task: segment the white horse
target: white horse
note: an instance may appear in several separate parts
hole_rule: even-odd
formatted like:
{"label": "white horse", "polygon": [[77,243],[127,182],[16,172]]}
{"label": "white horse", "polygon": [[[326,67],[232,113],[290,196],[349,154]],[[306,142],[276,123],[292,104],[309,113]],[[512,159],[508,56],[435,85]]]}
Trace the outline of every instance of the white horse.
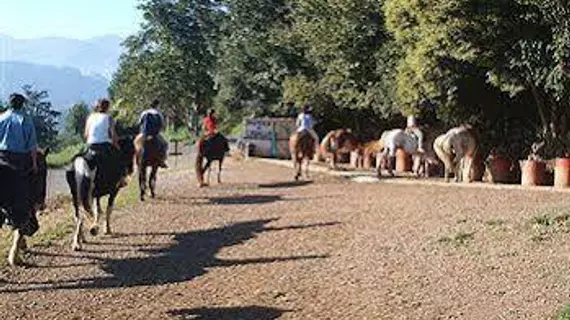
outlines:
{"label": "white horse", "polygon": [[[392,162],[395,156],[397,148],[403,149],[406,153],[411,154],[414,158],[414,163],[421,161],[423,154],[423,137],[421,131],[417,129],[411,130],[395,129],[383,132],[380,140],[380,144],[382,148],[382,152],[378,155],[377,170],[378,177],[381,177],[381,164],[386,163],[388,169],[389,175],[394,176],[392,169]],[[413,167],[419,167],[416,163]]]}
{"label": "white horse", "polygon": [[445,181],[449,183],[449,176],[450,172],[454,172],[455,178],[454,177],[455,182],[463,181],[463,173],[465,168],[468,168],[469,178],[467,179],[471,180],[471,177],[473,165],[473,158],[477,151],[478,145],[477,136],[471,127],[467,125],[453,128],[446,133],[436,138],[433,144],[434,151],[440,159],[445,164]]}

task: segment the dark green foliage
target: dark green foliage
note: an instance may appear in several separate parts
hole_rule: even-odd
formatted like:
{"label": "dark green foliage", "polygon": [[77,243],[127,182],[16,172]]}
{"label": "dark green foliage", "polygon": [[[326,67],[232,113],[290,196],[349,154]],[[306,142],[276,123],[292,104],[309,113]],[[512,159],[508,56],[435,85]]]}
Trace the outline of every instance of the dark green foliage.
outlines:
{"label": "dark green foliage", "polygon": [[28,114],[32,117],[35,125],[38,143],[40,147],[55,147],[57,143],[57,139],[58,133],[57,128],[60,112],[55,111],[51,103],[48,99],[50,95],[45,91],[36,91],[29,85],[23,87],[23,92],[27,99],[27,103],[25,109]]}

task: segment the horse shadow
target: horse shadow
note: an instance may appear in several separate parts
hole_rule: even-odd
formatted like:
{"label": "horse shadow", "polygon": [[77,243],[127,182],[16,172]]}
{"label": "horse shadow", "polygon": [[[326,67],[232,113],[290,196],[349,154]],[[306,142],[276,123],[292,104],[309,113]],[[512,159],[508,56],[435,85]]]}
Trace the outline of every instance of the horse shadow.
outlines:
{"label": "horse shadow", "polygon": [[292,310],[288,310],[257,306],[249,306],[245,307],[231,307],[209,308],[206,307],[190,309],[184,309],[170,310],[166,313],[172,317],[176,317],[182,319],[209,320],[232,320],[236,319],[247,320],[268,320],[277,319],[287,312],[292,312]]}
{"label": "horse shadow", "polygon": [[274,257],[264,257],[244,259],[221,259],[215,256],[221,249],[242,244],[262,233],[301,229],[325,227],[340,224],[335,222],[306,225],[297,225],[282,227],[270,227],[266,225],[278,219],[264,219],[236,223],[222,227],[174,234],[174,243],[169,247],[137,250],[149,256],[140,257],[110,258],[88,257],[99,262],[101,270],[105,272],[107,276],[76,279],[67,281],[18,283],[12,288],[0,288],[0,292],[17,292],[63,290],[68,289],[99,289],[123,287],[151,286],[177,283],[189,281],[206,273],[210,268],[229,267],[243,265],[271,263],[289,261],[320,259],[327,259],[330,255],[309,255]]}

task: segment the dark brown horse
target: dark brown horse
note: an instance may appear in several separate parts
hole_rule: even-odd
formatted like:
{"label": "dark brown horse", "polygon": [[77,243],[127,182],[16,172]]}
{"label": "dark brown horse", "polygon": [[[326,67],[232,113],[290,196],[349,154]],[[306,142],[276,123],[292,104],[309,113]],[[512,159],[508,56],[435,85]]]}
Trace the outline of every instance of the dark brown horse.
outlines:
{"label": "dark brown horse", "polygon": [[148,185],[150,192],[151,198],[155,198],[155,192],[158,168],[160,167],[162,161],[155,137],[151,136],[146,138],[138,137],[135,140],[135,157],[137,166],[139,182],[140,198],[141,202],[145,200],[147,181],[147,167],[152,167],[148,181]]}
{"label": "dark brown horse", "polygon": [[314,139],[308,131],[304,131],[300,132],[296,132],[291,135],[289,141],[289,147],[292,159],[294,163],[294,167],[296,171],[295,180],[297,181],[300,179],[302,170],[302,165],[304,158],[306,161],[306,167],[305,176],[309,179],[309,166],[310,160],[314,157],[315,153],[315,143]]}
{"label": "dark brown horse", "polygon": [[[195,170],[200,188],[210,184],[211,165],[213,161],[218,161],[219,164],[217,178],[218,183],[221,183],[222,166],[226,153],[230,151],[228,140],[221,134],[218,133],[211,137],[203,137],[199,139],[196,145],[197,147],[197,155],[195,163]],[[208,170],[207,184],[204,180],[204,173]],[[203,164],[204,157],[206,159],[206,163],[204,166]]]}
{"label": "dark brown horse", "polygon": [[320,151],[326,161],[328,161],[331,169],[335,169],[336,165],[337,159],[340,153],[348,153],[354,151],[358,149],[360,145],[357,139],[350,129],[338,129],[329,132],[323,139],[320,145]]}

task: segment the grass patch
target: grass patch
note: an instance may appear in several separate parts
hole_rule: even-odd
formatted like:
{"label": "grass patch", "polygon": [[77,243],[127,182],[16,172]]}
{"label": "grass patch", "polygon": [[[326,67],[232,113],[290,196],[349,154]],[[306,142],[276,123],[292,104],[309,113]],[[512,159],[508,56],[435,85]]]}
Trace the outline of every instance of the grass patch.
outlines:
{"label": "grass patch", "polygon": [[471,233],[463,232],[459,232],[452,237],[450,237],[446,236],[439,239],[438,240],[439,243],[447,243],[452,244],[455,246],[461,246],[466,245],[473,240],[474,240],[474,236],[475,232],[469,232]]}
{"label": "grass patch", "polygon": [[548,227],[552,225],[552,221],[550,217],[547,215],[540,215],[542,216],[537,216],[532,219],[532,223],[535,225],[541,226],[544,227]]}
{"label": "grass patch", "polygon": [[41,233],[36,236],[30,238],[30,244],[34,246],[43,247],[48,247],[52,246],[56,242],[62,240],[73,232],[75,226],[72,220],[68,219],[69,220],[58,222],[52,227]]}
{"label": "grass patch", "polygon": [[485,224],[489,226],[501,226],[505,224],[506,222],[505,220],[499,219],[492,219],[485,222]]}
{"label": "grass patch", "polygon": [[61,168],[71,163],[71,162],[76,155],[84,151],[84,144],[79,144],[73,145],[67,147],[60,151],[55,153],[49,154],[46,160],[49,168]]}
{"label": "grass patch", "polygon": [[567,304],[558,314],[556,317],[556,320],[570,320],[570,304]]}

